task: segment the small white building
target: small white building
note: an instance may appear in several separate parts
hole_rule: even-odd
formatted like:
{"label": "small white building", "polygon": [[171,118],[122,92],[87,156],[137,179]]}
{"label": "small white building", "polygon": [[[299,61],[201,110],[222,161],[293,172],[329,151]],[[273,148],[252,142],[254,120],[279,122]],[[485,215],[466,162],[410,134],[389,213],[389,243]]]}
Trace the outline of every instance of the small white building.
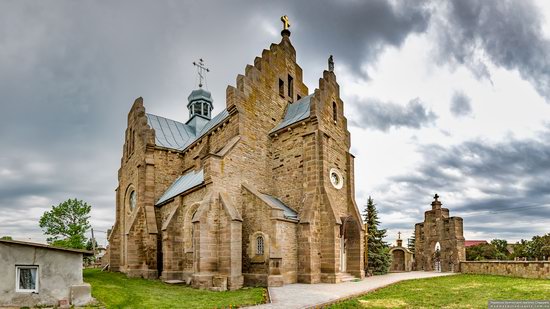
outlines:
{"label": "small white building", "polygon": [[87,304],[92,301],[90,285],[83,282],[83,255],[93,255],[91,251],[60,248],[41,244],[10,240],[0,240],[0,306],[61,306],[70,304],[80,306]]}

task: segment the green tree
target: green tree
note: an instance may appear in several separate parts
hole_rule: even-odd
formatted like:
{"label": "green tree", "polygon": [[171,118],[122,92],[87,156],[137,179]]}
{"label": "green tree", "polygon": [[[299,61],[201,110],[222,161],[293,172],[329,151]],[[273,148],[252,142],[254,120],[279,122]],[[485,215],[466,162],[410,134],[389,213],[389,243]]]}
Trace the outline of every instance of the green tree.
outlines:
{"label": "green tree", "polygon": [[2,236],[0,239],[3,240],[12,240],[14,239],[10,236]]}
{"label": "green tree", "polygon": [[527,245],[526,249],[528,257],[532,259],[543,260],[548,259],[550,252],[550,233],[542,236],[534,236],[530,242]]}
{"label": "green tree", "polygon": [[508,259],[509,253],[507,248],[508,244],[506,240],[500,239],[492,239],[491,243],[495,248],[497,252],[495,258],[498,260],[504,260]]}
{"label": "green tree", "polygon": [[415,239],[415,235],[413,232],[412,237],[408,238],[407,248],[414,254],[415,252],[415,243],[416,237]]}
{"label": "green tree", "polygon": [[491,244],[480,244],[466,248],[466,258],[468,261],[491,260],[496,260],[499,253],[495,246]]}
{"label": "green tree", "polygon": [[44,213],[40,219],[39,224],[45,234],[51,236],[46,239],[52,245],[61,247],[81,249],[85,248],[86,242],[85,232],[90,228],[89,222],[91,206],[81,200],[74,198],[61,203],[57,206],[52,206],[51,210]]}
{"label": "green tree", "polygon": [[373,199],[369,196],[365,211],[365,221],[367,222],[368,244],[368,267],[375,275],[387,273],[391,262],[391,257],[389,253],[389,247],[387,243],[382,240],[386,237],[386,229],[379,229],[380,222],[378,218],[378,214]]}

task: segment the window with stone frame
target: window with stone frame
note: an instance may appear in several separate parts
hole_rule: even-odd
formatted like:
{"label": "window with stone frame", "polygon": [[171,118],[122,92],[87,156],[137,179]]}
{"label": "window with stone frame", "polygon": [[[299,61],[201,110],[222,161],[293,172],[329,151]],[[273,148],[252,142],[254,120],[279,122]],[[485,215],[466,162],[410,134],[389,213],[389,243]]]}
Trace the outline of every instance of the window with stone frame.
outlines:
{"label": "window with stone frame", "polygon": [[284,81],[281,79],[279,79],[279,95],[284,98],[285,97],[284,94]]}
{"label": "window with stone frame", "polygon": [[38,293],[39,281],[38,274],[39,276],[38,266],[16,266],[16,292],[33,293]]}
{"label": "window with stone frame", "polygon": [[333,121],[336,122],[337,122],[337,106],[336,102],[333,102]]}
{"label": "window with stone frame", "polygon": [[256,255],[264,255],[264,240],[263,236],[257,236],[256,241]]}
{"label": "window with stone frame", "polygon": [[137,202],[137,196],[136,191],[132,188],[130,188],[130,192],[128,196],[127,203],[129,212],[131,212],[136,208]]}

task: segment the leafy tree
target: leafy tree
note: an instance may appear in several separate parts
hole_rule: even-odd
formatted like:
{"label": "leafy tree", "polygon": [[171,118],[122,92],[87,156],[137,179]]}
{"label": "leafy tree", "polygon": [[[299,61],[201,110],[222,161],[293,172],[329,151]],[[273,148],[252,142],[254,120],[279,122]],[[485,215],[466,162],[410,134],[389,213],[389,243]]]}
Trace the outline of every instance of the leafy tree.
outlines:
{"label": "leafy tree", "polygon": [[498,260],[504,260],[508,259],[509,253],[507,248],[508,244],[506,240],[498,239],[494,239],[491,241],[491,245],[493,245],[497,251],[495,257]]}
{"label": "leafy tree", "polygon": [[386,235],[386,230],[378,228],[380,223],[375,205],[373,199],[369,196],[365,211],[365,221],[367,222],[368,244],[368,266],[369,270],[372,270],[372,273],[377,275],[387,273],[391,262],[391,257],[389,253],[389,247],[387,243],[382,240]]}
{"label": "leafy tree", "polygon": [[86,243],[86,247],[85,245],[86,250],[91,251],[94,249],[94,245],[95,243],[95,248],[98,248],[98,245],[96,240],[91,238],[89,238]]}
{"label": "leafy tree", "polygon": [[466,248],[466,258],[468,261],[491,260],[497,260],[498,252],[495,246],[491,244],[480,244]]}
{"label": "leafy tree", "polygon": [[0,239],[3,240],[12,240],[14,239],[10,236],[2,236]]}
{"label": "leafy tree", "polygon": [[542,236],[534,236],[531,241],[527,245],[526,249],[528,256],[532,259],[543,260],[547,259],[550,255],[550,233]]}
{"label": "leafy tree", "polygon": [[45,234],[51,236],[47,238],[48,243],[57,246],[71,248],[81,249],[85,248],[86,242],[85,232],[91,227],[88,221],[91,206],[81,200],[74,198],[61,203],[57,206],[52,206],[51,210],[44,213],[40,219],[39,224]]}

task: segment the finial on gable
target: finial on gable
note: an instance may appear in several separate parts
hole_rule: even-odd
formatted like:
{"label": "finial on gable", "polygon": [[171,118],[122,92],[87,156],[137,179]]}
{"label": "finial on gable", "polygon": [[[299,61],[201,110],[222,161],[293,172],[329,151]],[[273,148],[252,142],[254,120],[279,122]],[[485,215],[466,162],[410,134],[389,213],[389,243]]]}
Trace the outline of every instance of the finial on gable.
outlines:
{"label": "finial on gable", "polygon": [[284,36],[290,36],[291,32],[290,32],[289,28],[291,25],[289,21],[289,19],[287,15],[285,15],[281,17],[281,21],[283,22],[283,31],[282,29],[281,34],[284,38]]}
{"label": "finial on gable", "polygon": [[330,55],[329,59],[328,57],[328,68],[329,72],[333,72],[334,70],[334,64],[333,55]]}

